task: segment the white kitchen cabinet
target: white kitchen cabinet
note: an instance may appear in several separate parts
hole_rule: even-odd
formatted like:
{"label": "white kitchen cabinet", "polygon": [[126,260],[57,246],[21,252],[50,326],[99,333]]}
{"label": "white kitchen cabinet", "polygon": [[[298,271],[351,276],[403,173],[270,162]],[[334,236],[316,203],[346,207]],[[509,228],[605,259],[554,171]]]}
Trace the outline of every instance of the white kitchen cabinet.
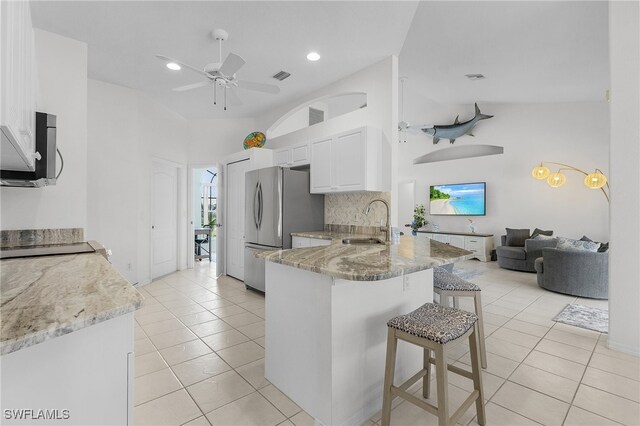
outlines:
{"label": "white kitchen cabinet", "polygon": [[418,237],[425,238],[430,238],[437,241],[457,247],[465,249],[474,253],[474,257],[484,262],[490,261],[493,248],[493,235],[489,234],[476,234],[454,233],[449,234],[442,232],[435,233],[431,232],[418,232]]}
{"label": "white kitchen cabinet", "polygon": [[5,417],[3,424],[81,425],[133,425],[134,396],[133,392],[134,372],[134,312],[125,314],[19,350],[2,356],[2,389],[1,402],[4,409],[57,409],[61,417],[64,410],[68,410],[69,420],[12,421]]}
{"label": "white kitchen cabinet", "polygon": [[292,248],[303,248],[307,247],[326,246],[331,244],[331,240],[322,239],[316,238],[312,238],[296,236],[292,236]]}
{"label": "white kitchen cabinet", "polygon": [[310,164],[310,147],[308,142],[303,142],[292,146],[280,149],[274,151],[274,165],[286,167],[296,167]]}
{"label": "white kitchen cabinet", "polygon": [[2,155],[1,160],[2,169],[10,170],[33,171],[35,167],[35,115],[36,83],[34,38],[30,12],[30,6],[28,1],[0,2],[0,50],[1,54],[0,79],[0,129]]}
{"label": "white kitchen cabinet", "polygon": [[367,126],[321,138],[311,141],[310,193],[330,193],[372,191],[390,191],[390,169],[388,145],[385,141],[381,130]]}

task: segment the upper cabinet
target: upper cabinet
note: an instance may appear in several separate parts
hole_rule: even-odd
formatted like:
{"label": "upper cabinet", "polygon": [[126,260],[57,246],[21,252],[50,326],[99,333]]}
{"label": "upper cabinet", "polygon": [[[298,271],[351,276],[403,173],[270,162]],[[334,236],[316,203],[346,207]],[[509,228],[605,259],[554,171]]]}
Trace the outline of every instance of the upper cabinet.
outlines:
{"label": "upper cabinet", "polygon": [[370,127],[363,127],[311,141],[310,193],[329,193],[371,191],[390,191],[390,170],[388,146],[384,140],[381,130]]}
{"label": "upper cabinet", "polygon": [[30,12],[30,4],[26,1],[2,1],[0,7],[0,50],[1,54],[0,73],[0,133],[2,144],[1,168],[7,170],[33,171],[35,167],[35,118],[36,82],[34,38]]}
{"label": "upper cabinet", "polygon": [[294,167],[308,165],[310,164],[310,147],[308,142],[304,142],[292,146],[280,149],[274,151],[274,166]]}

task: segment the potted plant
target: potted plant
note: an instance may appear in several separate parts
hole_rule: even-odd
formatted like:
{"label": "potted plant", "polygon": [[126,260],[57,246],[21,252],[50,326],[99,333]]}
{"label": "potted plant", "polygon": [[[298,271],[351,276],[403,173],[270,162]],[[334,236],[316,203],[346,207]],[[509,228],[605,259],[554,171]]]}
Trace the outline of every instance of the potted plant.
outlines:
{"label": "potted plant", "polygon": [[419,229],[425,226],[429,223],[425,218],[425,208],[423,204],[419,204],[414,207],[413,221],[409,224],[404,225],[412,228],[412,236],[416,236]]}

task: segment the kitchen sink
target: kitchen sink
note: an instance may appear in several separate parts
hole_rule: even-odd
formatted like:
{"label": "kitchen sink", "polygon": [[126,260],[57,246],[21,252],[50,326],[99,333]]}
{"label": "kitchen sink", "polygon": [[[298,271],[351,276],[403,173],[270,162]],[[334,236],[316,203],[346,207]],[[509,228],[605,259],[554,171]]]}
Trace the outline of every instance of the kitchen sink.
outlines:
{"label": "kitchen sink", "polygon": [[342,240],[343,245],[344,244],[355,245],[368,245],[385,244],[385,242],[379,239],[375,238],[346,238]]}

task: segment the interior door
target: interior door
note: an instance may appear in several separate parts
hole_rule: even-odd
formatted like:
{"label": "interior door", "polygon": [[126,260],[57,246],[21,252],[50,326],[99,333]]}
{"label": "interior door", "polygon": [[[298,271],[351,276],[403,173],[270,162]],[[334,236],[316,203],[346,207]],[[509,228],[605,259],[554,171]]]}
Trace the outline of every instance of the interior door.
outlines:
{"label": "interior door", "polygon": [[226,195],[224,191],[226,174],[223,165],[218,163],[216,166],[218,172],[217,185],[217,221],[216,225],[217,229],[216,244],[216,277],[218,277],[226,272],[225,253],[226,229],[224,225],[226,220]]}
{"label": "interior door", "polygon": [[245,174],[248,170],[250,165],[249,159],[227,164],[227,173],[226,198],[227,204],[226,227],[226,274],[241,280],[244,280],[244,249],[245,235],[244,231],[245,225]]}
{"label": "interior door", "polygon": [[178,230],[177,209],[177,167],[153,161],[152,170],[152,192],[151,231],[152,235],[151,256],[152,264],[151,268],[152,278],[156,278],[173,272],[177,270],[177,236]]}

